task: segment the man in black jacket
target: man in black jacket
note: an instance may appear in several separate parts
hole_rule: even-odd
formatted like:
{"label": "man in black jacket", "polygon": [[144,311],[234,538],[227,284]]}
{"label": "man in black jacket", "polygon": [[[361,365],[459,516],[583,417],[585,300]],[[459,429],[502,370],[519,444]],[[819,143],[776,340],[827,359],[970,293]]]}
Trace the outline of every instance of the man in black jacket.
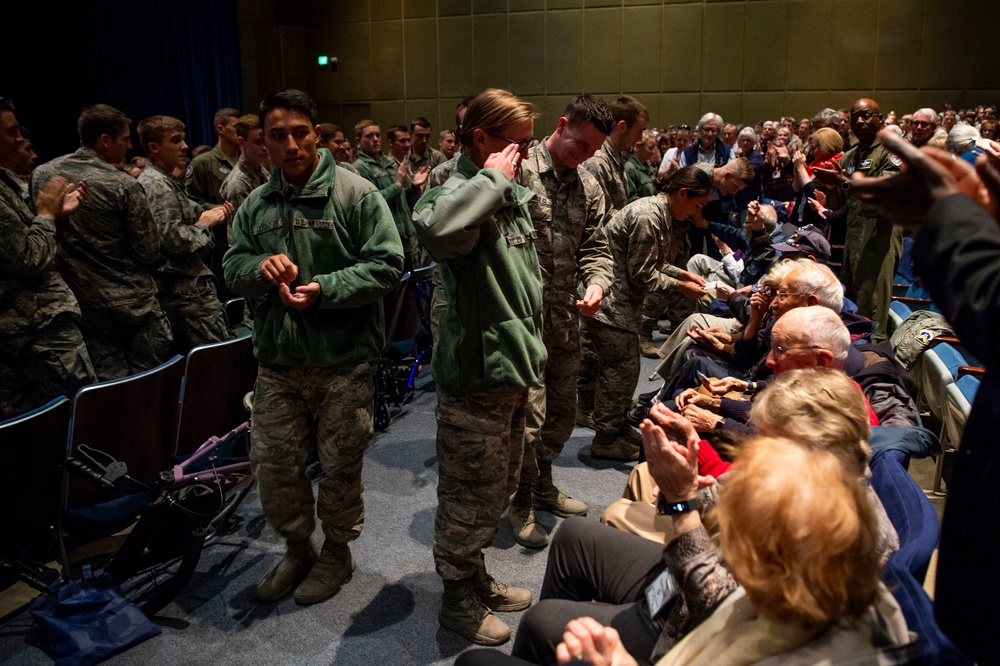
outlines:
{"label": "man in black jacket", "polygon": [[[963,345],[989,369],[974,401],[957,456],[943,521],[935,593],[935,613],[942,630],[977,663],[996,663],[1000,658],[1000,645],[990,631],[1000,623],[1000,570],[995,566],[1000,554],[1000,454],[994,438],[1000,427],[1000,386],[995,369],[1000,357],[1000,231],[996,218],[1000,201],[1000,158],[988,155],[981,156],[975,169],[943,152],[929,148],[918,149],[890,132],[881,134],[882,143],[906,164],[906,170],[897,175],[867,180],[858,174],[851,179],[855,194],[894,218],[895,222],[918,232],[913,250],[914,266],[932,297],[962,339]],[[1000,150],[1000,144],[992,143],[993,151]]]}

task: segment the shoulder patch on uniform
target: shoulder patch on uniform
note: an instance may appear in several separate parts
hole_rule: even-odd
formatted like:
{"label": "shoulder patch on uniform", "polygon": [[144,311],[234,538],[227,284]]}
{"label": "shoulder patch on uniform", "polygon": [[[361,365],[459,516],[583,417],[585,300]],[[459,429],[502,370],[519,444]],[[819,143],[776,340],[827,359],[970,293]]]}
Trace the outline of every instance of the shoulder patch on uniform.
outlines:
{"label": "shoulder patch on uniform", "polygon": [[189,179],[191,178],[194,172],[194,168],[193,164],[189,163],[186,170],[186,178]]}
{"label": "shoulder patch on uniform", "polygon": [[902,167],[902,160],[898,156],[894,154],[890,154],[890,160],[889,158],[890,163],[897,167]]}

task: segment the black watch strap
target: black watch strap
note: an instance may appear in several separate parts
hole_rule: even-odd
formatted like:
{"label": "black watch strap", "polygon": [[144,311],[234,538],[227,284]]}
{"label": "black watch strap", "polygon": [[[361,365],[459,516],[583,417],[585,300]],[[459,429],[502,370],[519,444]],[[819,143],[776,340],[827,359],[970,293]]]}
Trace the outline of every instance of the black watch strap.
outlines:
{"label": "black watch strap", "polygon": [[660,515],[675,515],[692,511],[699,511],[702,505],[701,501],[696,497],[680,502],[668,502],[662,494],[657,498],[657,513]]}

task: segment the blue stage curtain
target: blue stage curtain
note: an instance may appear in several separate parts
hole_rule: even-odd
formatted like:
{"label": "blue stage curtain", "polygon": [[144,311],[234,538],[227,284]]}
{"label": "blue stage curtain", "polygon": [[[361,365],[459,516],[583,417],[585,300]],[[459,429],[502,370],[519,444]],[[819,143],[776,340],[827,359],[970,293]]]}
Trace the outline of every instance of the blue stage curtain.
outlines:
{"label": "blue stage curtain", "polygon": [[[136,122],[148,116],[163,114],[179,118],[186,124],[187,142],[190,146],[217,143],[212,119],[215,111],[223,107],[241,108],[242,93],[236,0],[80,0],[74,4],[83,104],[105,103],[121,110]],[[133,133],[134,153],[143,154]]]}

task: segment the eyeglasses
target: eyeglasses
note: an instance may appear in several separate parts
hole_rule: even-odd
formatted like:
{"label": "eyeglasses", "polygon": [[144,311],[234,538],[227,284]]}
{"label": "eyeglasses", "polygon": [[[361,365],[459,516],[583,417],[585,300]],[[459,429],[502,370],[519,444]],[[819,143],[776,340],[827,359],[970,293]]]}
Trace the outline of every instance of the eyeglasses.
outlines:
{"label": "eyeglasses", "polygon": [[688,125],[686,124],[682,124],[677,127],[677,129],[682,130],[690,131],[691,129],[692,128]]}
{"label": "eyeglasses", "polygon": [[503,140],[509,143],[517,146],[519,152],[526,150],[534,142],[534,138],[529,139],[521,141],[516,141],[498,134],[495,134],[487,132],[490,135]]}
{"label": "eyeglasses", "polygon": [[918,127],[930,127],[931,123],[928,121],[922,121],[915,120],[911,121],[912,125]]}
{"label": "eyeglasses", "polygon": [[804,350],[813,350],[820,349],[820,347],[813,345],[799,346],[785,347],[772,343],[771,350],[775,357],[782,357],[793,351]]}
{"label": "eyeglasses", "polygon": [[802,294],[800,293],[783,290],[778,290],[775,295],[775,300],[784,300],[790,297],[795,296],[802,296]]}

